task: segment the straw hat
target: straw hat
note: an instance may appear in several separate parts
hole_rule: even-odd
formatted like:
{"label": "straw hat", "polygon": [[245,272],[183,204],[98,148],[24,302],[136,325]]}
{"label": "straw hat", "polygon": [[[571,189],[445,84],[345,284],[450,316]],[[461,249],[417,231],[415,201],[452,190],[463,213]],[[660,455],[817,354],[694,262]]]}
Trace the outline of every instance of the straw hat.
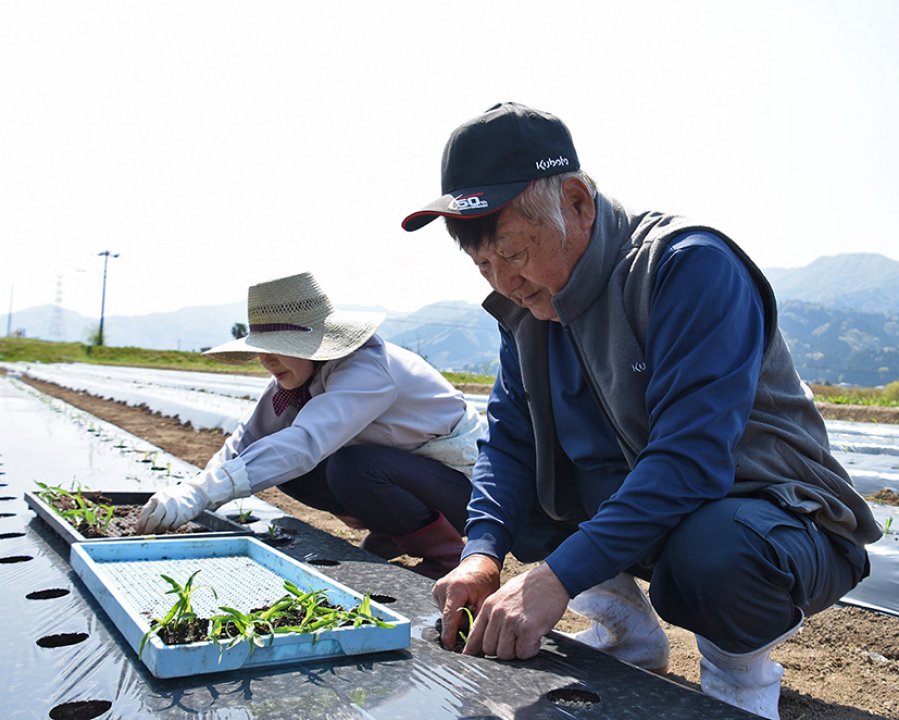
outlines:
{"label": "straw hat", "polygon": [[385,316],[381,313],[340,311],[335,309],[310,272],[296,275],[250,286],[248,293],[249,335],[207,350],[205,354],[227,363],[242,363],[251,361],[260,353],[269,353],[313,360],[330,360],[348,355],[363,345],[374,333]]}

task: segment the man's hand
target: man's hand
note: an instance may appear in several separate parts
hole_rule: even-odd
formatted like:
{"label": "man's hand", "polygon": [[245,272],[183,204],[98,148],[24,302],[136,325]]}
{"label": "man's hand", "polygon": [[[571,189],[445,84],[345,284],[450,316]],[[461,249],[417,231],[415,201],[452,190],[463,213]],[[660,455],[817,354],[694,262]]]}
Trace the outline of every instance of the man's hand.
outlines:
{"label": "man's hand", "polygon": [[487,597],[500,587],[500,566],[497,560],[485,555],[471,555],[463,560],[453,571],[437,581],[432,592],[434,598],[442,612],[442,631],[440,640],[443,648],[454,648],[462,618],[461,609],[466,606],[473,609],[475,614],[479,611]]}
{"label": "man's hand", "polygon": [[568,605],[569,597],[566,589],[547,565],[542,564],[527,572],[514,578],[487,598],[479,609],[474,624],[469,633],[463,653],[469,655],[484,654],[506,660],[531,658],[538,653],[542,637],[549,632],[563,615]]}
{"label": "man's hand", "polygon": [[207,507],[208,498],[196,485],[189,483],[183,483],[170,486],[156,492],[148,501],[142,510],[135,531],[139,534],[170,530],[178,527],[198,516]]}

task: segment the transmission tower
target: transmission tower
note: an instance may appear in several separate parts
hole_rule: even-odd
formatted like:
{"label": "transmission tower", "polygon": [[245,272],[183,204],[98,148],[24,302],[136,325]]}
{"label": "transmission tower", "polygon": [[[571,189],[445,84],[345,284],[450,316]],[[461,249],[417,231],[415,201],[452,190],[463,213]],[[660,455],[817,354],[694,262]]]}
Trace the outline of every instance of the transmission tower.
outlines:
{"label": "transmission tower", "polygon": [[62,301],[63,297],[62,284],[62,277],[60,274],[57,278],[55,301],[51,316],[51,322],[49,334],[50,341],[60,341],[64,340],[62,309]]}

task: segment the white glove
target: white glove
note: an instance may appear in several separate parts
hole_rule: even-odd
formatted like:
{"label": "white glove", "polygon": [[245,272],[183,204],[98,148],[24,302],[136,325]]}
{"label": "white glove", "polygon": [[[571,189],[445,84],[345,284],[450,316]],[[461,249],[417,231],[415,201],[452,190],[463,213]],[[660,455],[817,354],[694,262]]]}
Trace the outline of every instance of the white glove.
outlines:
{"label": "white glove", "polygon": [[174,529],[198,516],[203,510],[216,508],[232,499],[246,497],[252,494],[244,462],[239,456],[228,461],[214,470],[204,470],[191,480],[159,490],[150,498],[142,510],[136,527],[137,533],[149,533]]}

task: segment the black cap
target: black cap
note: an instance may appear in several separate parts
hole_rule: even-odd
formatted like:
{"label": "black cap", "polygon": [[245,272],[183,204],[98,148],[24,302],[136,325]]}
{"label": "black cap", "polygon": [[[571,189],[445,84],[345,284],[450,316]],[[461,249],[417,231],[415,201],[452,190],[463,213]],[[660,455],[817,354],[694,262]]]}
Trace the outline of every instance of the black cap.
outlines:
{"label": "black cap", "polygon": [[517,103],[508,102],[498,104],[460,126],[451,135],[445,147],[442,162],[442,196],[425,207],[407,216],[401,224],[407,232],[419,229],[439,216],[474,218],[498,211],[526,188],[532,179],[579,170],[579,163],[570,133],[562,121],[550,114]]}

